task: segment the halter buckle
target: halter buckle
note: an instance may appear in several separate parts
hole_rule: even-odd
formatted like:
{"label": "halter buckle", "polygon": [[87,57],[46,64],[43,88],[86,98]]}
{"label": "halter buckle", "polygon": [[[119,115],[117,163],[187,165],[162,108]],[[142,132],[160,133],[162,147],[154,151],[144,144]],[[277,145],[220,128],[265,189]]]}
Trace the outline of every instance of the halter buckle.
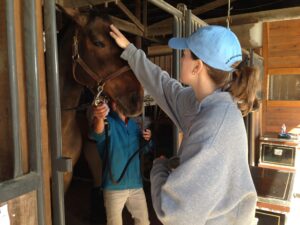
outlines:
{"label": "halter buckle", "polygon": [[99,84],[99,86],[97,88],[97,93],[92,103],[93,106],[98,106],[102,104],[107,103],[107,99],[103,96],[101,95],[104,89],[104,87],[105,83],[101,84],[103,85]]}

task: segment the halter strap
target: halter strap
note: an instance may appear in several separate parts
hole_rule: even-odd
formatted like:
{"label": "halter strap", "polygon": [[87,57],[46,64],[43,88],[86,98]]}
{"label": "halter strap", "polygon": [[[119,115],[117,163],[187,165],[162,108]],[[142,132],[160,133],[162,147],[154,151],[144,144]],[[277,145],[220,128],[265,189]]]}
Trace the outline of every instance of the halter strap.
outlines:
{"label": "halter strap", "polygon": [[[73,50],[72,48],[73,53],[72,56],[73,60],[73,64],[72,69],[74,79],[79,83],[85,86],[87,86],[88,85],[84,84],[77,79],[76,74],[76,67],[78,63],[84,71],[95,81],[97,82],[97,86],[101,85],[102,86],[109,80],[113,79],[126,72],[130,70],[131,70],[129,66],[125,65],[115,72],[104,77],[102,79],[100,78],[101,76],[95,72],[84,62],[80,56],[78,49],[78,40],[77,38],[78,30],[76,29],[73,39]],[[91,88],[93,87],[88,87]]]}

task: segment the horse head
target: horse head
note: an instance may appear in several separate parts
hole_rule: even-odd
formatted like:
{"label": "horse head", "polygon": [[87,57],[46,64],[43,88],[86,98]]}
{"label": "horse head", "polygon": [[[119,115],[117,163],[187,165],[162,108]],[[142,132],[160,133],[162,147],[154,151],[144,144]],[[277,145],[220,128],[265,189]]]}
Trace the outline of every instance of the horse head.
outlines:
{"label": "horse head", "polygon": [[119,57],[122,52],[122,49],[118,47],[113,39],[109,36],[111,21],[108,16],[102,16],[97,11],[92,9],[87,13],[80,12],[78,9],[70,8],[65,8],[58,6],[63,12],[75,22],[75,25],[73,41],[73,75],[76,81],[86,86],[95,92],[99,86],[103,87],[103,91],[116,103],[118,108],[127,116],[136,116],[141,113],[143,105],[143,89],[141,85],[138,81],[126,62]]}

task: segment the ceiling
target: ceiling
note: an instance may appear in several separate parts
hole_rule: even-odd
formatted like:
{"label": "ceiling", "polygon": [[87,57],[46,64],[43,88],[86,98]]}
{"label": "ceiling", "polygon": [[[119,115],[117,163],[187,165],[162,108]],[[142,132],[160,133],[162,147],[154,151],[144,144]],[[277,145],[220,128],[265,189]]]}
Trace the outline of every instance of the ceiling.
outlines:
{"label": "ceiling", "polygon": [[[231,8],[230,12],[231,16],[236,15],[248,13],[265,11],[277,9],[281,9],[295,7],[300,7],[300,0],[231,0],[230,2]],[[228,0],[211,0],[207,1],[203,0],[163,0],[174,7],[176,7],[180,2],[186,5],[188,9],[191,9],[200,19],[205,20],[211,18],[223,17],[227,16],[228,8]],[[171,16],[169,14],[150,3],[148,3],[148,14],[147,19],[148,25],[158,22]],[[126,19],[126,15],[111,1],[106,8],[104,4],[99,4],[98,7],[102,10],[109,13],[114,15],[120,18]],[[122,3],[133,13],[135,12],[136,4],[137,0],[122,0]]]}
{"label": "ceiling", "polygon": [[[66,7],[70,7],[87,8],[91,5],[97,7],[100,12],[111,15],[116,19],[112,21],[123,31],[136,35],[142,36],[154,40],[157,36],[161,41],[161,38],[166,38],[172,34],[172,25],[173,21],[171,15],[154,4],[145,0],[56,0],[56,2]],[[257,24],[257,22],[292,19],[300,19],[300,0],[230,0],[230,26],[239,25],[243,25],[244,29],[246,24]],[[176,8],[179,3],[185,4],[188,9],[192,10],[192,13],[208,24],[215,24],[226,25],[226,21],[228,12],[228,0],[163,0],[156,0],[157,3],[165,5],[168,4],[168,7]],[[137,18],[136,9],[141,11],[140,19]],[[147,6],[147,15],[142,13],[145,5]],[[143,33],[147,28],[147,34]]]}

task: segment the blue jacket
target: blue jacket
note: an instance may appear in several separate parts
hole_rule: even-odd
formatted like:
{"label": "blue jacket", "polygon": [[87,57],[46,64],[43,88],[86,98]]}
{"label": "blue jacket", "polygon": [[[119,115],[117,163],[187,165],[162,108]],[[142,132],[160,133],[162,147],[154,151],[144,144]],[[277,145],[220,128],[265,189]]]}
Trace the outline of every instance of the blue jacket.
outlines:
{"label": "blue jacket", "polygon": [[[127,125],[119,118],[118,114],[114,112],[110,112],[107,118],[108,119],[109,127],[108,135],[110,139],[109,142],[109,146],[108,150],[109,154],[108,158],[114,180],[117,180],[120,176],[128,160],[142,145],[142,137],[140,129],[137,123],[133,119],[129,119]],[[103,174],[102,183],[102,187],[107,190],[119,190],[141,188],[142,186],[142,178],[140,168],[140,163],[139,154],[136,155],[129,165],[122,180],[118,184],[114,184],[111,179],[108,171],[107,166]],[[105,146],[105,132],[98,134],[92,131],[90,134],[90,138],[96,141],[98,151],[102,160],[103,160],[104,156]],[[150,147],[145,147],[146,152]]]}

